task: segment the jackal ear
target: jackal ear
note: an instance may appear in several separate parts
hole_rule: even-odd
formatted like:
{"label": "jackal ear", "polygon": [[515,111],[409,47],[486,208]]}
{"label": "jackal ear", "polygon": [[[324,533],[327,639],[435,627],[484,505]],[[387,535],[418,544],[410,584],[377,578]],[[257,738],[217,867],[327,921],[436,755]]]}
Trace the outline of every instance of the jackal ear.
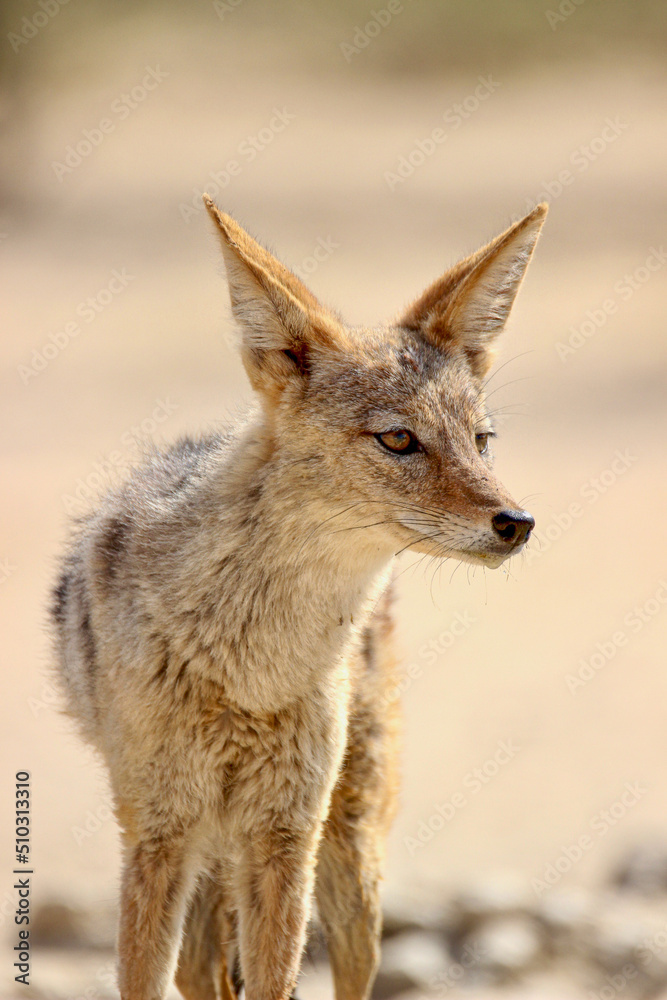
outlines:
{"label": "jackal ear", "polygon": [[503,329],[531,257],[548,210],[547,203],[542,203],[526,216],[477,252],[454,266],[432,285],[407,311],[398,324],[421,333],[428,339],[444,349],[455,346],[463,348],[476,375],[483,376],[492,363],[494,341]]}
{"label": "jackal ear", "polygon": [[294,274],[246,233],[234,219],[219,210],[208,195],[203,196],[204,203],[216,226],[224,255],[233,314],[241,329],[241,353],[243,362],[253,387],[264,395],[274,396],[296,377],[304,377],[307,373],[311,353],[320,349],[334,348],[340,333],[339,323],[317,300]]}

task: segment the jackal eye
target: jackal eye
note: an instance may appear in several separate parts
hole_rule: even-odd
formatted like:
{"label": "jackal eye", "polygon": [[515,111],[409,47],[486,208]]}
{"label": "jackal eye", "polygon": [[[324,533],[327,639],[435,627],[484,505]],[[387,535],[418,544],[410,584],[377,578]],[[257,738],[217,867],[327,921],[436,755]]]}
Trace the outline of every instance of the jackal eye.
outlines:
{"label": "jackal eye", "polygon": [[475,434],[475,440],[477,449],[480,455],[484,455],[488,450],[489,439],[496,435],[490,431],[488,432],[483,432]]}
{"label": "jackal eye", "polygon": [[401,429],[392,430],[374,435],[377,440],[388,450],[394,453],[404,455],[413,453],[417,451],[423,451],[423,447],[418,440],[409,430]]}

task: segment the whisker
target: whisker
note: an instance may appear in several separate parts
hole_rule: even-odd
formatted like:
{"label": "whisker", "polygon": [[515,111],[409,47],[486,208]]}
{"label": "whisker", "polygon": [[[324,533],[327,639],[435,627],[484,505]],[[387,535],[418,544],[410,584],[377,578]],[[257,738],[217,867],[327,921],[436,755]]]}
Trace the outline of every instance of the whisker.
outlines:
{"label": "whisker", "polygon": [[433,535],[427,535],[425,534],[415,539],[402,548],[398,550],[395,554],[397,556],[399,555],[408,548],[415,544],[419,542],[425,541],[432,540],[438,537],[438,535],[442,534],[441,532],[437,532]]}
{"label": "whisker", "polygon": [[325,519],[317,525],[311,530],[303,541],[296,556],[297,560],[304,547],[315,532],[321,529],[324,525],[337,517],[341,516],[359,505],[359,502],[351,505]]}
{"label": "whisker", "polygon": [[533,380],[533,376],[524,376],[512,380],[494,388],[485,398],[485,401],[489,399],[499,391],[511,385],[517,384],[524,381],[529,381]]}
{"label": "whisker", "polygon": [[521,358],[534,353],[533,348],[522,352],[510,358],[497,368],[496,367],[486,380],[482,383],[482,389],[485,390],[492,380],[510,364]]}
{"label": "whisker", "polygon": [[[350,526],[344,528],[334,529],[333,533],[336,533],[355,530],[377,526],[391,524],[399,524],[405,526],[408,519],[404,521],[397,518],[389,518],[391,519],[382,520],[369,523]],[[420,523],[432,527],[436,526],[436,521],[424,521],[418,522],[413,520],[414,524]]]}
{"label": "whisker", "polygon": [[519,504],[522,505],[540,497],[546,495],[543,493],[533,493],[523,497],[519,500]]}

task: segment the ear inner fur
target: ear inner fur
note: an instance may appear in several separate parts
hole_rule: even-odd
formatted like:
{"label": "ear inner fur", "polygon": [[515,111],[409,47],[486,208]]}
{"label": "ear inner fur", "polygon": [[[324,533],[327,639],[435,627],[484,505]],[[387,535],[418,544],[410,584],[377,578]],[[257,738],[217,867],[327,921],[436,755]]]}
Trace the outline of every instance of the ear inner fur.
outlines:
{"label": "ear inner fur", "polygon": [[490,365],[492,340],[502,331],[533,251],[547,211],[547,204],[540,204],[528,215],[471,256],[456,264],[428,288],[409,308],[399,321],[399,325],[421,332],[428,340],[442,348],[456,346],[464,349],[475,371],[482,375]]}
{"label": "ear inner fur", "polygon": [[284,350],[309,336],[319,341],[323,347],[333,341],[336,322],[301,281],[286,267],[252,238],[229,216],[219,210],[209,197],[204,195],[204,203],[219,232],[230,283],[230,294],[234,311],[242,311],[241,291],[245,291],[246,298],[264,295],[271,304],[284,331],[283,342],[265,346]]}
{"label": "ear inner fur", "polygon": [[302,377],[308,374],[308,357],[311,349],[336,350],[346,342],[345,334],[336,318],[324,308],[300,280],[256,241],[232,218],[219,210],[206,194],[203,199],[218,232],[226,266],[232,310],[242,334],[241,356],[251,383],[265,404],[274,405],[297,375]]}

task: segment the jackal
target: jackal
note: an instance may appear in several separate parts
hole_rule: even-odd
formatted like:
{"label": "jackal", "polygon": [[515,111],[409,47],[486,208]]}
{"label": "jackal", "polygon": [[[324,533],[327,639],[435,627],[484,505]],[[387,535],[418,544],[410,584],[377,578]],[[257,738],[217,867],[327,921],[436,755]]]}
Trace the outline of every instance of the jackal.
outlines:
{"label": "jackal", "polygon": [[491,471],[492,422],[485,407],[484,383],[496,338],[504,326],[546,215],[544,204],[434,282],[394,323],[373,328],[351,328],[317,301],[300,280],[205,197],[222,246],[243,364],[258,399],[256,410],[223,433],[184,439],[166,451],[153,454],[77,524],[52,601],[59,670],[69,711],[108,767],[124,852],[119,935],[119,985],[123,1000],[159,1000],[173,977],[187,1000],[231,1000],[244,984],[246,1000],[288,1000],[298,976],[312,897],[316,900],[332,966],[337,1000],[365,1000],[378,965],[381,917],[378,893],[384,842],[395,800],[397,727],[390,591],[393,558],[404,549],[496,567],[527,542],[534,519],[518,507]]}

